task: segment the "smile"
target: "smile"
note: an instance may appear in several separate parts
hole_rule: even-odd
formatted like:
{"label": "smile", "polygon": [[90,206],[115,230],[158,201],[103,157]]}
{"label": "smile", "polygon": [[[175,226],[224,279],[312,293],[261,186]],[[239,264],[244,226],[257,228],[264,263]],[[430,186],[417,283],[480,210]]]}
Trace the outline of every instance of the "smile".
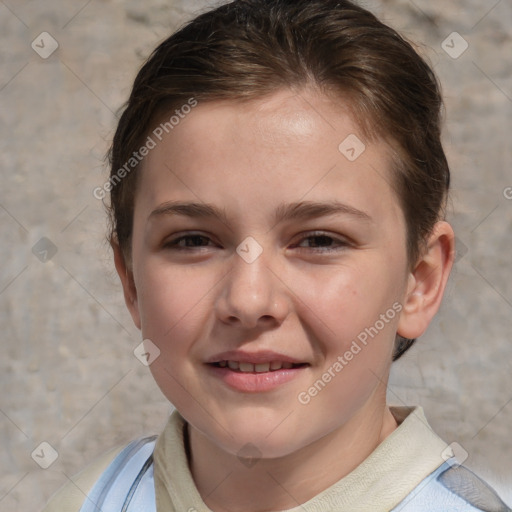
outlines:
{"label": "smile", "polygon": [[239,361],[231,359],[223,359],[216,362],[211,362],[206,365],[209,375],[217,382],[235,391],[249,394],[269,392],[275,390],[288,383],[305,375],[304,372],[311,366],[307,363],[294,363],[287,361],[282,361],[276,360],[264,362],[253,363],[245,361]]}
{"label": "smile", "polygon": [[245,373],[264,373],[277,371],[283,369],[287,370],[302,367],[306,365],[306,363],[293,363],[282,361],[261,362],[259,363],[241,362],[233,360],[222,360],[211,364],[216,367],[223,368],[229,368],[230,370]]}

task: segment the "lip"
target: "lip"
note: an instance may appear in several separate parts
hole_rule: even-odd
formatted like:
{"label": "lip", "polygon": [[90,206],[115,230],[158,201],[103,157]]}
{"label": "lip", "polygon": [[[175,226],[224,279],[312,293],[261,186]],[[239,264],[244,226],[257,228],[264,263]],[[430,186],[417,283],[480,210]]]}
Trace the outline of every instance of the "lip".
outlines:
{"label": "lip", "polygon": [[219,380],[236,391],[248,393],[259,393],[271,391],[299,377],[308,367],[308,365],[295,368],[275,370],[261,373],[253,372],[243,372],[231,370],[229,367],[219,367],[215,366],[210,363],[205,365],[210,375]]}
{"label": "lip", "polygon": [[[237,391],[247,393],[259,393],[271,391],[301,376],[310,365],[304,361],[284,354],[266,350],[251,352],[239,350],[234,350],[216,354],[208,359],[205,364],[209,374],[231,388]],[[224,367],[214,366],[214,363],[231,360],[241,363],[249,363],[254,364],[269,363],[277,361],[301,365],[295,368],[283,368],[266,372],[244,372],[232,370],[228,367]]]}
{"label": "lip", "polygon": [[294,364],[302,364],[307,362],[305,362],[287,355],[267,350],[254,352],[250,352],[239,350],[233,350],[216,354],[205,361],[208,364],[216,363],[220,361],[227,360],[237,361],[241,363],[250,363],[254,364],[265,363],[270,363],[273,361],[277,361],[286,362]]}

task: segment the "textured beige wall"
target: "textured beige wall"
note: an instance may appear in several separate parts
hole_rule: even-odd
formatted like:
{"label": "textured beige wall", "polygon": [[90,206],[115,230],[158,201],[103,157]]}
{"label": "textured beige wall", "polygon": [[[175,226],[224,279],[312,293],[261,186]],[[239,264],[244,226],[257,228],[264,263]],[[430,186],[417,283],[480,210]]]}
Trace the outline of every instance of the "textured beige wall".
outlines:
{"label": "textured beige wall", "polygon": [[[55,489],[107,448],[161,430],[170,408],[143,365],[132,354],[140,339],[123,305],[121,293],[104,239],[105,221],[101,203],[93,197],[92,190],[106,179],[102,159],[114,127],[114,113],[126,98],[135,72],[152,47],[199,8],[214,4],[203,0],[119,0],[27,1],[7,0],[0,1],[0,173],[0,231],[1,235],[0,306],[2,337],[0,416],[0,510],[38,511]],[[391,403],[422,403],[434,427],[448,441],[458,441],[470,455],[466,463],[490,479],[511,499],[512,421],[512,280],[511,276],[512,232],[512,120],[512,2],[503,0],[413,0],[365,2],[393,26],[421,44],[441,77],[447,102],[446,145],[453,172],[454,192],[450,218],[458,234],[460,253],[441,312],[426,335],[394,369],[388,393]],[[459,58],[451,58],[440,45],[455,30],[470,46]],[[41,469],[32,458],[49,461],[50,448],[36,448],[47,441],[59,454],[49,469]],[[50,51],[52,42],[44,30],[58,42],[58,49],[46,59],[37,54]],[[463,46],[453,36],[447,42],[453,55]]]}

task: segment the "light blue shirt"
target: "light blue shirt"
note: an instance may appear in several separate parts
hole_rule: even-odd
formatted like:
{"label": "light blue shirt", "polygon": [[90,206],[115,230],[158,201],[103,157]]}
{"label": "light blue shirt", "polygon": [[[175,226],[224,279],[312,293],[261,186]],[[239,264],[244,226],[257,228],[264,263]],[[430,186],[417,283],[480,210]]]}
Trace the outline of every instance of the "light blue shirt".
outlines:
{"label": "light blue shirt", "polygon": [[[133,441],[117,456],[100,477],[85,500],[80,512],[156,512],[152,457],[156,436]],[[502,501],[494,490],[468,469],[457,464],[455,458],[448,460],[426,478],[398,505],[391,512],[512,512],[510,508]],[[326,512],[336,512],[334,509]]]}

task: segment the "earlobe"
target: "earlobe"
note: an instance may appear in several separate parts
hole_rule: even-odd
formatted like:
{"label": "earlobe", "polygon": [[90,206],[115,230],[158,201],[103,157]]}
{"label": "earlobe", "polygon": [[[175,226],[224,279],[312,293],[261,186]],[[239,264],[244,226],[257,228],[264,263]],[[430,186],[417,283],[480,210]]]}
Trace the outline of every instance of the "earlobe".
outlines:
{"label": "earlobe", "polygon": [[413,270],[409,275],[408,288],[404,298],[403,307],[397,331],[399,335],[411,339],[417,338],[424,333],[432,319],[439,309],[454,259],[454,231],[446,221],[439,221],[434,227],[423,252]]}
{"label": "earlobe", "polygon": [[115,267],[122,284],[125,302],[128,309],[137,328],[141,329],[140,315],[138,307],[137,292],[132,271],[129,264],[127,263],[124,255],[119,245],[116,241],[111,241],[111,246],[113,251]]}

